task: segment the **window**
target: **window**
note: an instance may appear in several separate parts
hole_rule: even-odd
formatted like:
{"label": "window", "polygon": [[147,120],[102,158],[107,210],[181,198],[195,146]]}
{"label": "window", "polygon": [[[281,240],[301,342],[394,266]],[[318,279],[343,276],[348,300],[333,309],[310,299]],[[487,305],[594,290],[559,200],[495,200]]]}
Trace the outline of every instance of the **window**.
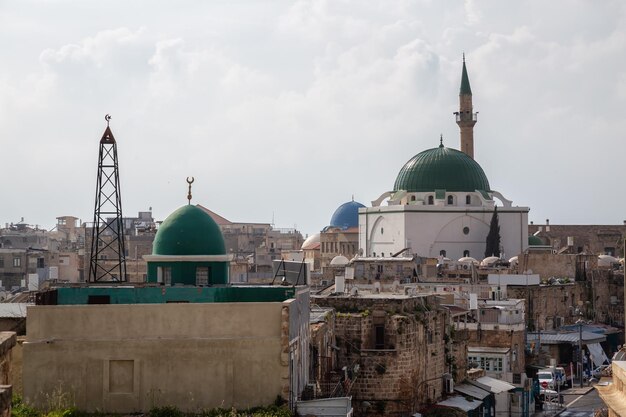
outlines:
{"label": "window", "polygon": [[45,266],[45,262],[43,257],[39,258],[37,258],[37,268],[44,268]]}
{"label": "window", "polygon": [[428,195],[428,205],[433,205],[434,203],[434,198],[431,194],[429,197]]}
{"label": "window", "polygon": [[449,205],[453,205],[454,203],[454,197],[451,195],[450,194],[447,198],[447,204]]}
{"label": "window", "polygon": [[465,257],[469,257],[470,255],[470,251],[468,250],[464,250],[463,255]]}
{"label": "window", "polygon": [[209,283],[208,277],[209,273],[209,268],[207,267],[197,267],[196,270],[196,285],[199,286],[207,286]]}
{"label": "window", "polygon": [[157,268],[157,282],[159,283],[163,283],[166,285],[171,285],[171,267],[164,267],[160,266],[158,267]]}
{"label": "window", "polygon": [[385,330],[384,325],[376,325],[375,328],[375,349],[384,349],[385,345],[384,341],[385,337]]}
{"label": "window", "polygon": [[382,236],[383,233],[384,235],[384,228],[381,227],[380,231]]}
{"label": "window", "polygon": [[469,226],[468,228],[467,226],[463,228],[463,234],[468,235],[470,231]]}
{"label": "window", "polygon": [[476,356],[468,356],[468,363],[472,363],[478,366],[486,371],[497,372],[502,372],[503,368],[503,359],[501,358],[488,357]]}
{"label": "window", "polygon": [[4,268],[4,258],[0,258],[0,268]]}
{"label": "window", "polygon": [[411,201],[416,201],[416,196],[411,196]]}
{"label": "window", "polygon": [[443,257],[446,257],[446,250],[440,250],[440,251],[439,255]]}
{"label": "window", "polygon": [[466,197],[466,204],[469,205],[471,204],[471,197],[472,196],[468,195]]}
{"label": "window", "polygon": [[17,257],[14,257],[13,260],[13,267],[20,267],[21,265],[21,258]]}
{"label": "window", "polygon": [[383,265],[377,265],[377,271],[378,273],[382,273],[383,271]]}
{"label": "window", "polygon": [[615,256],[615,248],[613,247],[605,247],[604,250],[605,255],[614,256]]}

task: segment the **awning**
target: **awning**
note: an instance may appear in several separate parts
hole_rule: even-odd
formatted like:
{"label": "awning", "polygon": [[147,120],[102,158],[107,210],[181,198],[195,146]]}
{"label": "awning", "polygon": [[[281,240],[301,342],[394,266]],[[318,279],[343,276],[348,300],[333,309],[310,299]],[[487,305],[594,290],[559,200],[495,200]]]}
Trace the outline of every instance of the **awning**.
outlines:
{"label": "awning", "polygon": [[461,396],[451,397],[436,404],[441,406],[457,408],[463,411],[467,412],[476,409],[482,405],[483,402],[472,399],[468,399],[464,397]]}
{"label": "awning", "polygon": [[[481,384],[477,386],[484,389],[483,386],[487,387],[490,392],[494,394],[498,394],[504,392],[510,391],[515,389],[515,386],[504,381],[493,378],[486,376],[479,378],[474,382]],[[471,383],[474,381],[468,381]]]}
{"label": "awning", "polygon": [[590,343],[586,345],[590,353],[591,359],[597,368],[598,367],[606,363],[609,363],[609,360],[599,343]]}
{"label": "awning", "polygon": [[476,386],[468,384],[459,384],[454,386],[454,391],[464,394],[479,400],[482,400],[492,394],[491,393]]}

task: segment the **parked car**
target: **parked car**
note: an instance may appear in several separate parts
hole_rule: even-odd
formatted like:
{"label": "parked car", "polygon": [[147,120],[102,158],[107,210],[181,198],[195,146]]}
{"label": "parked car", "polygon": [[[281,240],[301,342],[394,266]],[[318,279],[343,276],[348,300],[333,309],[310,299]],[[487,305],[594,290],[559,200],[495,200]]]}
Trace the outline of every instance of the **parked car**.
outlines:
{"label": "parked car", "polygon": [[591,374],[593,378],[600,379],[600,377],[609,375],[611,370],[611,365],[609,364],[604,364],[592,370]]}

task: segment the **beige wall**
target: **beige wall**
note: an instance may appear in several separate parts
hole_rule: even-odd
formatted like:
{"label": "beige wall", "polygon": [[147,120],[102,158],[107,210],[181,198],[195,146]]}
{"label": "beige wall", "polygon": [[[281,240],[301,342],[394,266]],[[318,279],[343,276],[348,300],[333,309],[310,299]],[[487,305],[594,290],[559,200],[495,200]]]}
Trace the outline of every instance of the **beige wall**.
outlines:
{"label": "beige wall", "polygon": [[29,306],[27,340],[24,344],[24,366],[23,371],[24,397],[39,406],[44,405],[46,395],[59,388],[70,393],[79,409],[123,412],[146,411],[155,406],[168,405],[191,411],[215,407],[247,407],[272,403],[282,392],[289,375],[288,362],[281,358],[281,334],[284,303],[222,303],[216,304],[104,305],[76,306]]}

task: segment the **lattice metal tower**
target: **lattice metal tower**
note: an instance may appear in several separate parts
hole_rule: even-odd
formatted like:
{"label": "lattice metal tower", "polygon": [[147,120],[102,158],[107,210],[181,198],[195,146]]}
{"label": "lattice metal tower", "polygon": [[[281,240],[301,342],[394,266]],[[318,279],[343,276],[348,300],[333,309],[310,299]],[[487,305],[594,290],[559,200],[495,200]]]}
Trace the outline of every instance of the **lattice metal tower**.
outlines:
{"label": "lattice metal tower", "polygon": [[92,234],[89,275],[88,282],[126,282],[126,277],[124,226],[122,216],[122,209],[116,141],[109,127],[110,116],[106,114],[107,127],[100,141],[94,215]]}

